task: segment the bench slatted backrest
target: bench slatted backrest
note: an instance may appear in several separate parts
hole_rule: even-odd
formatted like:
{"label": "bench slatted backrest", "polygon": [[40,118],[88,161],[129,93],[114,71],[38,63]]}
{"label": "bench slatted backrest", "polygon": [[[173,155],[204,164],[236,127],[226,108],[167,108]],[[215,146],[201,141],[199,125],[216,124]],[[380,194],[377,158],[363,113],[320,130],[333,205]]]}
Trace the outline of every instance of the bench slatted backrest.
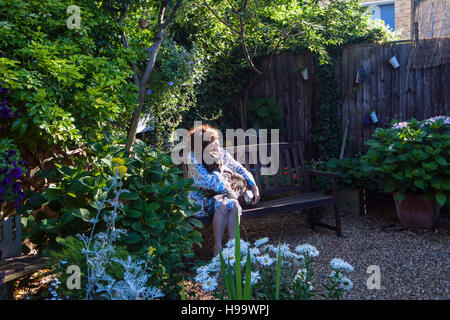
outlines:
{"label": "bench slatted backrest", "polygon": [[[301,142],[285,142],[285,143],[258,145],[246,145],[244,154],[244,146],[230,147],[226,148],[236,160],[243,164],[246,169],[252,173],[260,190],[261,195],[280,193],[296,190],[301,190],[310,191],[311,189],[308,178],[305,174],[305,166],[302,151],[302,146]],[[276,174],[270,175],[262,175],[261,170],[262,167],[266,167],[271,164],[264,165],[265,161],[261,159],[260,148],[266,146],[266,151],[269,158],[274,159],[271,154],[277,149],[273,147],[278,146],[278,155],[279,165]]]}
{"label": "bench slatted backrest", "polygon": [[[253,175],[260,191],[261,196],[297,190],[311,191],[311,187],[307,175],[305,175],[305,166],[301,142],[285,142],[276,144],[263,144],[229,147],[224,148]],[[276,174],[270,175],[262,175],[261,171],[262,167],[266,167],[270,165],[265,160],[261,159],[260,148],[264,147],[263,151],[273,162],[272,152],[276,152],[278,146],[278,153],[279,164]],[[185,177],[187,177],[187,168],[183,163],[183,172]]]}

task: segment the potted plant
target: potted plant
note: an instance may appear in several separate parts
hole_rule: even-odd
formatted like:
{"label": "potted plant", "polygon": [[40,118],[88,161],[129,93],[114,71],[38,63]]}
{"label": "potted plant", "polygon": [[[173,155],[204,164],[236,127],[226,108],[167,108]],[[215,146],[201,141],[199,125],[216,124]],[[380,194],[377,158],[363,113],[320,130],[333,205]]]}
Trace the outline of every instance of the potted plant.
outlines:
{"label": "potted plant", "polygon": [[372,136],[372,140],[366,141],[370,148],[363,160],[366,172],[373,174],[379,181],[380,185],[384,191],[393,193],[399,219],[404,226],[430,228],[438,221],[440,209],[449,200],[450,186],[450,117],[440,116],[421,121],[413,119],[408,122],[397,123],[393,120],[393,126],[389,128],[377,128]]}
{"label": "potted plant", "polygon": [[[361,170],[361,162],[359,157],[350,157],[341,159],[332,158],[327,161],[314,161],[309,165],[314,169],[338,173],[338,198],[342,213],[354,215],[361,214],[363,208],[362,199],[362,193],[363,189],[368,189],[371,185],[369,176],[367,176],[365,172]],[[326,179],[318,177],[314,177],[313,185],[320,189],[320,191],[331,192],[331,183]],[[332,207],[327,207],[325,210],[326,213],[332,211]]]}

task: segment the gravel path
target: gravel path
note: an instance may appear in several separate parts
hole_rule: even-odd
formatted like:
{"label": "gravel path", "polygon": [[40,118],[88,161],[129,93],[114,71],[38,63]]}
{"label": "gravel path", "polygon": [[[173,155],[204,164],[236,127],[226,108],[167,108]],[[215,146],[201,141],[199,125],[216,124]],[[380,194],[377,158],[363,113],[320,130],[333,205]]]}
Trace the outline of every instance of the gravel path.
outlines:
{"label": "gravel path", "polygon": [[[331,259],[338,257],[350,263],[356,269],[349,275],[355,287],[346,293],[343,298],[350,299],[450,299],[449,289],[450,285],[449,253],[450,235],[450,214],[441,214],[440,222],[431,230],[409,229],[402,228],[396,216],[393,202],[388,201],[377,205],[377,210],[370,210],[364,217],[343,213],[342,221],[344,237],[339,239],[333,231],[318,227],[314,231],[309,228],[306,219],[306,214],[298,213],[282,214],[244,220],[242,224],[251,242],[266,235],[275,244],[280,240],[294,247],[298,244],[307,243],[314,245],[321,253],[316,259],[314,269],[317,274],[327,275],[330,271],[329,263]],[[381,271],[381,289],[368,290],[366,283],[369,276],[366,269],[370,265],[378,265]],[[209,260],[212,255],[210,246],[212,229],[209,225],[203,232],[205,240],[203,248],[196,251],[200,260]],[[195,294],[194,299],[211,299],[209,295],[201,291],[199,287],[189,282],[186,287]],[[332,216],[323,214],[322,221],[333,224]]]}

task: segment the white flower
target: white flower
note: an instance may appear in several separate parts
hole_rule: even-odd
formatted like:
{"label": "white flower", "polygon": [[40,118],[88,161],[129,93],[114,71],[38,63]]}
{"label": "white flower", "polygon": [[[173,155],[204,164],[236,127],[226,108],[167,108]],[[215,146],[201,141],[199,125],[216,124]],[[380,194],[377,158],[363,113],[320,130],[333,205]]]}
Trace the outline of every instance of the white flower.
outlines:
{"label": "white flower", "polygon": [[269,266],[273,264],[275,260],[271,258],[270,257],[268,254],[264,254],[266,255],[262,255],[256,258],[258,262],[262,265],[267,266]]}
{"label": "white flower", "polygon": [[218,284],[217,280],[214,278],[211,277],[207,279],[202,283],[202,287],[204,291],[209,292],[213,291],[217,288]]}
{"label": "white flower", "polygon": [[340,281],[339,288],[340,288],[346,291],[349,290],[353,288],[353,284],[351,280],[350,279],[346,277],[342,277]]}
{"label": "white flower", "polygon": [[259,256],[261,253],[259,249],[260,248],[251,248],[250,251],[250,257],[252,262],[256,261],[255,260],[255,257]]}
{"label": "white flower", "polygon": [[269,239],[268,237],[263,237],[265,238],[261,238],[255,241],[254,243],[254,247],[258,247],[267,243]]}
{"label": "white flower", "polygon": [[295,249],[296,252],[300,254],[308,255],[310,257],[315,257],[319,255],[319,251],[313,246],[309,244],[301,244],[303,245],[298,245]]}
{"label": "white flower", "polygon": [[341,280],[343,276],[340,272],[336,271],[332,271],[329,276],[330,279],[332,279],[336,277],[336,278],[339,282]]}
{"label": "white flower", "polygon": [[302,268],[298,270],[294,278],[294,281],[298,281],[299,280],[303,282],[307,281],[306,280],[307,274],[307,270],[304,268]]}
{"label": "white flower", "polygon": [[196,270],[197,274],[203,273],[207,273],[209,269],[209,266],[207,265],[205,265],[200,267]]}
{"label": "white flower", "polygon": [[251,272],[251,285],[256,285],[257,283],[261,278],[260,273],[259,275],[259,271],[254,271],[256,272]]}
{"label": "white flower", "polygon": [[303,265],[305,261],[305,259],[304,255],[298,254],[293,254],[294,261],[298,264]]}
{"label": "white flower", "polygon": [[201,272],[203,273],[199,273],[195,278],[195,281],[199,283],[202,283],[208,279],[209,279],[209,277],[208,273],[204,272]]}
{"label": "white flower", "polygon": [[343,260],[338,258],[334,258],[330,263],[331,267],[335,270],[343,271],[348,272],[353,272],[354,268],[348,263]]}

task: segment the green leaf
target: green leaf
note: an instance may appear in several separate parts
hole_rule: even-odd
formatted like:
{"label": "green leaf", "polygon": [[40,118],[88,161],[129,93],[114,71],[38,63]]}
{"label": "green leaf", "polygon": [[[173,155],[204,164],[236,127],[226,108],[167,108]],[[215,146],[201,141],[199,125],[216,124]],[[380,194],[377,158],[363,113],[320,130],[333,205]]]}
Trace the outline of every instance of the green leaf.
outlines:
{"label": "green leaf", "polygon": [[439,205],[442,207],[444,206],[447,200],[447,199],[446,195],[442,194],[436,194],[435,198]]}
{"label": "green leaf", "polygon": [[47,200],[54,200],[61,199],[63,198],[63,194],[61,190],[60,189],[48,188],[50,189],[46,189],[43,193],[42,191],[42,197]]}
{"label": "green leaf", "polygon": [[87,209],[81,208],[74,208],[67,211],[71,213],[75,216],[82,219],[83,221],[90,222],[91,215],[89,211]]}
{"label": "green leaf", "polygon": [[135,244],[141,241],[142,239],[142,237],[138,234],[134,232],[130,232],[124,242],[127,244]]}
{"label": "green leaf", "polygon": [[445,166],[449,165],[448,164],[446,160],[442,157],[438,157],[435,159],[440,165]]}
{"label": "green leaf", "polygon": [[422,180],[417,179],[414,181],[414,185],[419,188],[423,190],[425,189],[425,182]]}
{"label": "green leaf", "polygon": [[128,190],[122,190],[121,195],[120,193],[119,199],[126,200],[136,200],[140,199],[140,197],[136,192],[132,192]]}

